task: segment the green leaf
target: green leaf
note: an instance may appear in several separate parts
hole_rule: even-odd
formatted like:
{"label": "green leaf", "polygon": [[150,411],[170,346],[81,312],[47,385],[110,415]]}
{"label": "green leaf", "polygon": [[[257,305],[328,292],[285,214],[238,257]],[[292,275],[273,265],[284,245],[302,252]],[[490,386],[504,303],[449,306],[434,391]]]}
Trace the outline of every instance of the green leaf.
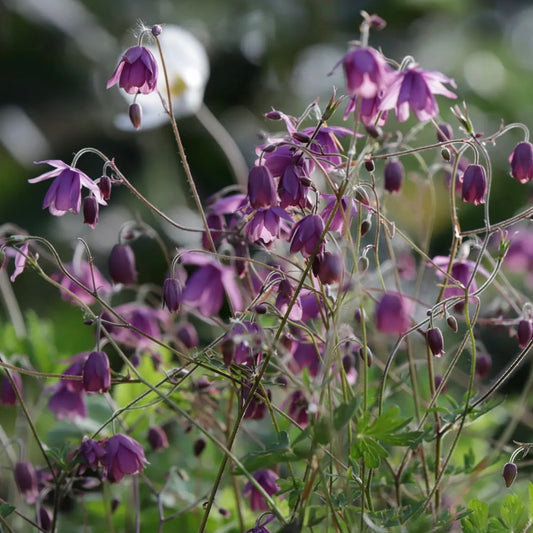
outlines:
{"label": "green leaf", "polygon": [[351,448],[350,455],[353,460],[357,460],[363,457],[366,465],[370,468],[376,468],[379,466],[381,458],[384,458],[388,456],[387,450],[376,440],[370,437],[364,436],[358,436],[355,440]]}
{"label": "green leaf", "polygon": [[489,533],[510,533],[508,526],[504,524],[501,520],[501,519],[495,517],[491,517],[488,524],[488,528],[486,531]]}
{"label": "green leaf", "polygon": [[462,519],[461,521],[463,533],[487,533],[487,526],[489,510],[488,505],[484,502],[475,499],[470,502],[468,508],[471,512],[467,517]]}
{"label": "green leaf", "polygon": [[529,481],[528,486],[529,505],[528,508],[528,517],[530,521],[533,521],[533,484]]}
{"label": "green leaf", "polygon": [[322,505],[312,505],[307,507],[306,512],[305,520],[304,522],[305,526],[310,527],[314,526],[321,522],[326,518],[328,514],[328,510],[326,506]]}
{"label": "green leaf", "polygon": [[333,423],[334,429],[338,431],[343,427],[350,421],[354,414],[357,406],[357,400],[358,399],[354,398],[347,403],[340,404],[335,410],[333,417]]}
{"label": "green leaf", "polygon": [[507,527],[513,530],[517,530],[522,529],[522,523],[525,517],[526,511],[525,506],[517,495],[507,495],[500,509],[501,518]]}
{"label": "green leaf", "polygon": [[313,432],[315,440],[320,444],[324,445],[329,443],[331,439],[330,425],[324,417],[320,417],[316,422],[313,427]]}
{"label": "green leaf", "polygon": [[2,503],[4,504],[0,504],[0,515],[5,518],[9,516],[16,508],[16,507],[7,503]]}

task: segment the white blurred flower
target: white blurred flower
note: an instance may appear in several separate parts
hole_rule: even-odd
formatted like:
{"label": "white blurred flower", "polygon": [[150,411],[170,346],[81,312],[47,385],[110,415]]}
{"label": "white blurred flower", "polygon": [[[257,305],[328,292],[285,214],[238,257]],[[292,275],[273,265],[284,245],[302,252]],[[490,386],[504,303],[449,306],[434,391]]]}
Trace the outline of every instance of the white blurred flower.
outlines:
{"label": "white blurred flower", "polygon": [[[169,79],[174,116],[177,118],[194,114],[199,110],[202,104],[205,88],[209,75],[209,62],[205,48],[192,33],[176,25],[166,24],[159,38]],[[153,53],[156,58],[159,68],[157,91],[147,95],[138,95],[136,102],[142,106],[142,129],[155,128],[165,123],[168,119],[161,100],[167,101],[167,92],[164,73],[156,43],[147,46]],[[127,113],[116,116],[115,124],[119,129],[128,130],[134,129]],[[133,98],[123,91],[119,92],[131,103]]]}

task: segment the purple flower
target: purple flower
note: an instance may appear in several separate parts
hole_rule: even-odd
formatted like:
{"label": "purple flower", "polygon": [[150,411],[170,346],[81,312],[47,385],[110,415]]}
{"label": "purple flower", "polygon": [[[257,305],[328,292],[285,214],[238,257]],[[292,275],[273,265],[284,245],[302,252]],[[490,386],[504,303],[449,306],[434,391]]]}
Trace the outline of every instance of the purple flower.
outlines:
{"label": "purple flower", "polygon": [[225,334],[221,345],[224,361],[227,366],[230,366],[232,362],[251,366],[260,362],[261,352],[261,343],[264,333],[258,324],[250,321],[243,321],[243,322],[235,324],[233,328]]}
{"label": "purple flower", "polygon": [[39,495],[36,470],[31,463],[26,461],[20,461],[15,464],[14,471],[14,476],[16,484],[20,492],[23,496],[26,502],[30,504],[35,503]]}
{"label": "purple flower", "polygon": [[509,161],[511,165],[511,176],[521,183],[525,183],[531,181],[533,177],[533,145],[529,142],[520,142],[514,149],[509,158]]}
{"label": "purple flower", "polygon": [[289,416],[294,420],[303,428],[307,427],[308,423],[308,414],[307,410],[309,404],[303,392],[299,390],[296,390],[290,395],[289,400],[289,409],[288,407]]}
{"label": "purple flower", "polygon": [[276,187],[272,175],[267,167],[263,165],[256,166],[251,169],[248,176],[248,195],[251,207],[255,209],[263,207],[270,207],[277,204],[277,198]]}
{"label": "purple flower", "polygon": [[240,310],[242,306],[242,297],[232,269],[219,263],[205,255],[191,252],[182,254],[182,262],[186,264],[195,264],[200,266],[188,279],[182,293],[182,302],[194,307],[204,316],[214,316],[220,311],[226,294],[233,306],[234,310]]}
{"label": "purple flower", "polygon": [[324,247],[324,241],[321,240],[324,229],[324,223],[322,218],[318,215],[308,215],[297,222],[293,229],[291,238],[290,253],[294,254],[300,251],[304,257],[311,257],[315,253],[320,254]]}
{"label": "purple flower", "polygon": [[255,521],[255,526],[247,531],[246,533],[270,533],[270,530],[265,525],[269,523],[274,520],[275,516],[272,514],[263,514]]}
{"label": "purple flower", "polygon": [[164,430],[159,426],[154,426],[149,429],[147,437],[148,441],[150,445],[154,451],[159,451],[169,447],[169,445],[167,436]]}
{"label": "purple flower", "polygon": [[93,439],[88,438],[83,440],[78,450],[78,457],[81,463],[79,473],[82,474],[88,469],[96,471],[105,453],[101,444]]}
{"label": "purple flower", "polygon": [[[15,406],[18,402],[18,398],[12,383],[6,374],[4,374],[1,381],[0,386],[0,404],[7,406]],[[10,374],[14,384],[20,396],[22,393],[22,380],[18,372],[11,372]]]}
{"label": "purple flower", "polygon": [[247,224],[245,228],[245,232],[250,242],[255,243],[259,242],[267,245],[278,238],[283,228],[283,220],[292,221],[292,218],[287,214],[285,210],[277,206],[266,209],[258,209]]}
{"label": "purple flower", "polygon": [[328,229],[328,231],[335,231],[344,234],[345,230],[350,227],[353,218],[357,212],[357,209],[353,199],[344,195],[338,203],[335,195],[325,194],[321,194],[321,198],[327,201],[326,205],[320,215],[326,225],[333,211],[334,211],[333,217]]}
{"label": "purple flower", "polygon": [[177,311],[179,308],[181,292],[181,284],[175,277],[170,277],[165,279],[163,287],[163,302],[170,312]]}
{"label": "purple flower", "polygon": [[399,193],[401,189],[402,183],[404,176],[404,168],[401,162],[397,160],[392,160],[387,163],[385,167],[384,174],[384,186],[385,190],[391,193]]}
{"label": "purple flower", "polygon": [[340,281],[344,270],[344,264],[343,259],[340,254],[329,252],[327,251],[322,254],[316,256],[313,265],[313,272],[323,284],[332,284]]}
{"label": "purple flower", "polygon": [[0,271],[5,269],[8,263],[7,258],[14,257],[14,269],[10,277],[10,281],[14,282],[17,277],[23,272],[26,265],[28,253],[29,253],[29,242],[25,242],[19,247],[14,247],[8,246],[2,249],[2,239],[0,239],[0,251],[4,251],[6,256],[6,260],[0,265]]}
{"label": "purple flower", "polygon": [[338,166],[342,161],[341,155],[342,151],[342,147],[337,137],[343,137],[347,135],[351,135],[353,132],[347,128],[336,126],[322,126],[315,134],[315,128],[305,128],[301,133],[310,136],[314,135],[313,139],[309,144],[309,148],[320,161],[325,169]]}
{"label": "purple flower", "polygon": [[29,183],[35,183],[46,180],[50,178],[55,178],[48,190],[43,201],[42,209],[48,208],[51,214],[57,216],[63,216],[68,210],[78,215],[81,205],[81,188],[85,187],[90,190],[99,204],[106,205],[99,188],[97,184],[81,171],[68,165],[62,161],[58,160],[43,160],[35,163],[37,164],[46,163],[56,168],[37,177],[28,180]]}
{"label": "purple flower", "polygon": [[464,172],[462,183],[462,201],[472,203],[475,205],[485,203],[487,192],[487,180],[484,167],[480,165],[470,164]]}
{"label": "purple flower", "polygon": [[411,324],[411,320],[412,306],[409,300],[397,293],[388,292],[383,294],[376,307],[375,316],[377,329],[382,332],[401,335],[407,331]]}
{"label": "purple flower", "polygon": [[345,55],[342,61],[346,78],[348,93],[351,96],[358,96],[362,98],[372,98],[378,94],[387,84],[390,76],[388,67],[382,55],[373,48],[356,48]]}
{"label": "purple flower", "polygon": [[87,410],[84,399],[83,393],[70,390],[64,383],[60,383],[56,388],[56,390],[49,400],[49,410],[54,412],[57,419],[65,419],[73,420],[78,417],[83,418],[87,418]]}
{"label": "purple flower", "polygon": [[[281,489],[276,482],[279,476],[273,471],[269,469],[263,469],[254,473],[253,477],[269,496],[273,495]],[[251,509],[255,511],[258,510],[267,510],[268,506],[263,495],[250,480],[244,488],[243,493],[245,496],[250,495],[251,499]]]}
{"label": "purple flower", "polygon": [[429,328],[426,332],[426,342],[432,353],[436,357],[441,357],[444,353],[444,343],[443,336],[441,331],[438,327]]}
{"label": "purple flower", "polygon": [[529,342],[533,337],[533,323],[531,319],[521,319],[518,324],[517,331],[517,336],[519,343],[519,348],[525,348]]}
{"label": "purple flower", "polygon": [[92,351],[85,361],[82,372],[83,387],[86,392],[97,392],[102,393],[108,391],[111,385],[111,378],[109,360],[107,354],[101,351]]}
{"label": "purple flower", "polygon": [[158,69],[156,60],[152,53],[146,48],[141,46],[136,46],[128,49],[124,54],[118,64],[115,71],[107,83],[106,88],[108,89],[118,83],[119,87],[123,88],[128,94],[135,94],[139,92],[146,94],[153,92],[156,88],[157,84],[157,77]]}
{"label": "purple flower", "polygon": [[475,373],[475,377],[478,379],[483,379],[487,377],[489,373],[492,366],[492,360],[491,356],[487,353],[478,353],[476,358]]}
{"label": "purple flower", "polygon": [[304,166],[297,164],[288,164],[285,168],[281,176],[278,187],[278,191],[281,207],[284,208],[291,206],[298,206],[302,208],[306,206],[308,198],[308,192],[309,188],[306,181],[309,180],[308,173]]}
{"label": "purple flower", "polygon": [[127,244],[115,244],[110,253],[108,263],[110,276],[115,283],[121,283],[126,285],[130,285],[135,283],[137,279],[137,274],[135,256],[131,247]]}
{"label": "purple flower", "polygon": [[179,326],[176,332],[176,336],[179,340],[184,345],[186,349],[190,349],[198,346],[199,341],[197,332],[194,326],[189,322],[185,322]]}
{"label": "purple flower", "polygon": [[407,69],[396,73],[392,81],[385,90],[379,110],[395,109],[398,121],[403,122],[409,118],[409,107],[413,111],[417,119],[421,122],[428,121],[438,115],[438,107],[434,95],[438,94],[451,98],[456,98],[456,95],[445,87],[445,82],[455,88],[456,84],[453,80],[438,72],[419,69],[415,64]]}
{"label": "purple flower", "polygon": [[102,460],[107,478],[112,482],[119,482],[127,475],[135,474],[141,472],[144,468],[145,464],[148,464],[142,446],[132,438],[123,434],[118,434],[103,442],[103,447],[105,454]]}
{"label": "purple flower", "polygon": [[[320,367],[321,359],[321,355],[314,343],[310,342],[294,342],[291,350],[295,365],[297,370],[302,370],[304,367],[307,368],[311,376],[316,376]],[[291,364],[291,368],[295,367]]]}
{"label": "purple flower", "polygon": [[75,304],[80,304],[77,300],[71,296],[71,292],[82,302],[87,305],[93,304],[96,300],[91,293],[97,291],[100,296],[104,296],[112,291],[111,285],[104,277],[95,265],[91,265],[86,261],[78,261],[65,265],[65,268],[70,275],[78,281],[78,284],[71,280],[67,275],[62,272],[54,273],[51,277],[67,290],[61,291],[61,296],[63,300],[71,302]]}
{"label": "purple flower", "polygon": [[[286,314],[290,304],[294,297],[294,290],[290,280],[283,278],[285,279],[280,280],[278,288],[278,293],[275,304],[275,307],[284,315]],[[302,316],[302,308],[300,298],[298,294],[291,308],[288,319],[295,321],[301,320]]]}
{"label": "purple flower", "polygon": [[[245,419],[259,420],[265,417],[268,411],[265,397],[261,389],[257,389],[253,397],[245,411],[243,417]],[[241,401],[242,407],[247,402],[251,390],[251,386],[247,384],[243,384],[240,391]],[[271,399],[271,393],[269,389],[265,389],[269,402]]]}

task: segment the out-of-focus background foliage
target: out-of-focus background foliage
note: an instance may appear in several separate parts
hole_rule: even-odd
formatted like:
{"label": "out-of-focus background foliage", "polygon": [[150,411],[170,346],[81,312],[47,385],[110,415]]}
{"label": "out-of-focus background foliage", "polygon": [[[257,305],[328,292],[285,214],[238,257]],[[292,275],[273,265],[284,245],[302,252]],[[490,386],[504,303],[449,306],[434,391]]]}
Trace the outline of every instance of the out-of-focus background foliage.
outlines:
{"label": "out-of-focus background foliage", "polygon": [[[114,192],[110,207],[102,211],[100,224],[95,231],[83,225],[81,218],[70,214],[56,219],[40,209],[46,184],[30,185],[26,181],[47,169],[32,163],[40,159],[61,159],[70,162],[75,151],[91,145],[114,157],[127,177],[156,204],[174,214],[181,212],[182,221],[190,220],[186,204],[192,205],[169,127],[137,132],[118,131],[113,119],[128,108],[116,87],[106,91],[105,85],[123,49],[135,44],[134,31],[140,19],[147,24],[171,22],[189,29],[205,44],[212,69],[204,98],[207,106],[234,137],[250,165],[260,132],[279,126],[265,121],[262,114],[273,107],[298,116],[316,96],[325,105],[334,84],[342,94],[344,83],[341,68],[328,75],[347,49],[347,42],[357,38],[361,10],[380,14],[389,23],[385,31],[371,34],[371,44],[381,48],[387,56],[399,61],[408,53],[425,68],[439,70],[457,80],[459,101],[466,100],[477,131],[496,131],[502,119],[533,124],[533,8],[528,1],[493,2],[466,0],[354,1],[344,0],[275,0],[267,1],[163,0],[144,2],[129,0],[5,0],[0,6],[0,59],[3,73],[0,88],[0,223],[13,222],[30,232],[49,235],[68,260],[76,236],[86,238],[99,262],[116,241],[120,224],[142,211],[125,190]],[[233,180],[224,156],[196,118],[190,117],[179,120],[188,157],[203,199]],[[508,216],[527,201],[523,187],[507,177],[506,158],[519,137],[515,132],[498,143],[494,169],[493,220]],[[34,276],[24,275],[17,280],[16,291],[23,304],[49,316],[69,317],[75,315],[67,304],[50,305],[51,299],[57,300],[54,290],[37,282]],[[95,157],[86,157],[80,167],[94,177],[101,171]],[[448,240],[445,227],[436,230],[436,252],[445,253]],[[79,339],[64,337],[65,348],[81,349]],[[450,122],[449,101],[440,100],[442,116]],[[150,224],[158,224],[149,213],[145,219]],[[335,120],[342,124],[342,109]],[[155,266],[163,277],[162,263]],[[150,244],[144,244],[150,257]]]}

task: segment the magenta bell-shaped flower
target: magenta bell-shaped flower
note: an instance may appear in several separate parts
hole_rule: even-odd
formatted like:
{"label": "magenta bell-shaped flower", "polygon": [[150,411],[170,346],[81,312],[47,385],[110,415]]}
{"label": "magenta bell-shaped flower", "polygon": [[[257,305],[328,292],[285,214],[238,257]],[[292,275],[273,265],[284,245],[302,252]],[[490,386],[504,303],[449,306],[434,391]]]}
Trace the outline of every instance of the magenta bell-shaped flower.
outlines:
{"label": "magenta bell-shaped flower", "polygon": [[290,253],[294,254],[300,251],[304,257],[311,257],[316,250],[317,254],[321,253],[324,247],[324,241],[320,241],[324,228],[324,223],[322,219],[319,215],[307,215],[298,222],[293,229],[291,238]]}
{"label": "magenta bell-shaped flower", "polygon": [[141,472],[144,468],[145,464],[148,464],[142,447],[135,439],[123,434],[117,434],[103,443],[105,455],[102,460],[107,478],[112,482],[119,482],[127,475],[135,474]]}
{"label": "magenta bell-shaped flower", "polygon": [[[263,469],[254,473],[253,476],[260,486],[270,495],[274,494],[280,490],[280,488],[276,482],[279,476],[273,471],[269,469]],[[251,509],[255,511],[258,510],[267,510],[268,506],[263,495],[250,480],[244,488],[243,493],[245,496],[250,495],[251,499]]]}
{"label": "magenta bell-shaped flower", "polygon": [[348,93],[351,96],[358,96],[364,98],[372,98],[378,94],[386,85],[390,70],[381,54],[372,48],[356,48],[345,55],[342,61],[345,74]]}
{"label": "magenta bell-shaped flower", "polygon": [[391,193],[398,193],[400,192],[404,176],[404,168],[401,162],[397,160],[392,160],[387,163],[385,167],[384,174],[384,186],[385,190]]}
{"label": "magenta bell-shaped flower", "polygon": [[514,149],[509,159],[511,166],[511,176],[521,183],[525,183],[531,181],[533,177],[533,145],[529,142],[520,142]]}
{"label": "magenta bell-shaped flower", "polygon": [[404,333],[409,329],[411,322],[411,303],[401,295],[397,293],[384,293],[381,298],[376,307],[375,316],[377,329],[382,332],[396,334],[400,335]]}
{"label": "magenta bell-shaped flower", "polygon": [[248,195],[251,207],[255,209],[274,206],[277,204],[277,195],[275,183],[271,173],[267,167],[263,165],[259,166],[254,166],[250,171],[248,177]]}
{"label": "magenta bell-shaped flower", "polygon": [[158,69],[156,60],[152,53],[146,48],[141,46],[136,46],[130,48],[125,52],[111,77],[108,81],[106,87],[108,89],[114,85],[117,84],[129,94],[135,94],[139,92],[144,94],[148,94],[156,90]]}
{"label": "magenta bell-shaped flower", "polygon": [[149,428],[147,438],[150,445],[154,451],[159,451],[169,447],[169,445],[167,436],[164,430],[159,425]]}
{"label": "magenta bell-shaped flower", "polygon": [[37,479],[37,475],[35,469],[31,463],[26,461],[20,461],[15,464],[14,471],[14,476],[17,487],[27,503],[33,503],[37,500],[39,493]]}
{"label": "magenta bell-shaped flower", "polygon": [[121,283],[125,285],[135,284],[137,278],[137,274],[135,256],[131,247],[126,244],[117,244],[112,249],[110,254],[108,263],[110,276],[115,283]]}
{"label": "magenta bell-shaped flower", "polygon": [[108,391],[111,385],[111,378],[109,360],[107,354],[101,351],[93,351],[88,356],[83,367],[82,376],[84,390],[87,392],[97,392],[102,393]]}
{"label": "magenta bell-shaped flower", "polygon": [[471,164],[466,169],[463,175],[462,192],[462,198],[463,202],[468,202],[477,205],[484,203],[486,198],[488,185],[485,170],[481,165]]}

